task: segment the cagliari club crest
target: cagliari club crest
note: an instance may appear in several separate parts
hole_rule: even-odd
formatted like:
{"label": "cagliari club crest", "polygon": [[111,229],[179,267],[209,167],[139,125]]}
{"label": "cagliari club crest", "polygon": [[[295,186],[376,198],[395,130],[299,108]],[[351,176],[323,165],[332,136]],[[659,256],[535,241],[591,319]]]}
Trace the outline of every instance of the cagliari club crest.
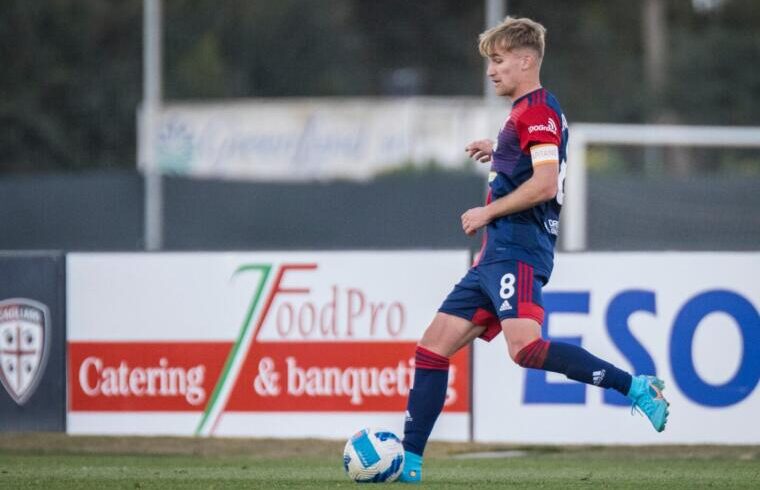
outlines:
{"label": "cagliari club crest", "polygon": [[22,405],[32,396],[43,374],[47,360],[51,329],[49,310],[43,303],[24,298],[14,298],[0,301],[0,382],[17,404]]}

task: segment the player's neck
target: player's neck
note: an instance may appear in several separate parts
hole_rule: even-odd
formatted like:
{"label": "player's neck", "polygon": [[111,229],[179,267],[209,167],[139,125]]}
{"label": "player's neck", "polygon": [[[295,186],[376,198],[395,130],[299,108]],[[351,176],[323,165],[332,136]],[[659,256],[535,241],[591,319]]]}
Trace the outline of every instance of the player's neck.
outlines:
{"label": "player's neck", "polygon": [[512,101],[516,100],[521,97],[542,87],[540,81],[536,80],[522,85],[517,88],[513,94],[508,96]]}

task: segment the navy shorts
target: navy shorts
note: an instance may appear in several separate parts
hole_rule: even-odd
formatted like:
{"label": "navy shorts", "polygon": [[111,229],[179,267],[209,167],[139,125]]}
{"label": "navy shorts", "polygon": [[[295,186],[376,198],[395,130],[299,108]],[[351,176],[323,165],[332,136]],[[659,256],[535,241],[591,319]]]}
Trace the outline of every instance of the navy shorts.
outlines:
{"label": "navy shorts", "polygon": [[542,276],[534,276],[533,266],[520,261],[512,260],[486,264],[480,264],[471,268],[454,288],[441,305],[438,311],[466,319],[479,326],[486,326],[486,331],[479,337],[489,342],[501,332],[501,320],[512,318],[530,318],[542,325],[544,316],[542,304],[541,292],[548,279]]}

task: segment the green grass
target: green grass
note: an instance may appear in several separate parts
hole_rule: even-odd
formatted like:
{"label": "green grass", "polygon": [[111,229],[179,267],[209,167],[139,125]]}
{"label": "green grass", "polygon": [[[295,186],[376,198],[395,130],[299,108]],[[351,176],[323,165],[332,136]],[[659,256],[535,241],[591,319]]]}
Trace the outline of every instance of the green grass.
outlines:
{"label": "green grass", "polygon": [[[0,489],[42,488],[47,489],[67,488],[86,489],[121,488],[135,489],[238,488],[357,488],[343,473],[341,466],[342,443],[331,441],[283,441],[279,440],[73,437],[53,434],[19,435],[0,435]],[[432,444],[424,468],[424,487],[449,489],[460,488],[486,489],[509,488],[657,488],[760,488],[760,446],[587,447],[540,446],[528,447],[464,444]],[[504,450],[524,450],[524,457],[485,459],[456,459],[461,452]]]}

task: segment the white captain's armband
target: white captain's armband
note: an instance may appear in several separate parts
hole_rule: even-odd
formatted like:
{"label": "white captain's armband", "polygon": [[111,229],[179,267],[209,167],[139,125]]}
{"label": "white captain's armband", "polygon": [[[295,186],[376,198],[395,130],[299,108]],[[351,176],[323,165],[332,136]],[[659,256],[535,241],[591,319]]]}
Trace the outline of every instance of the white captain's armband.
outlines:
{"label": "white captain's armband", "polygon": [[530,148],[533,167],[540,165],[550,163],[557,164],[559,161],[559,149],[557,145],[551,144],[541,144],[535,145]]}

